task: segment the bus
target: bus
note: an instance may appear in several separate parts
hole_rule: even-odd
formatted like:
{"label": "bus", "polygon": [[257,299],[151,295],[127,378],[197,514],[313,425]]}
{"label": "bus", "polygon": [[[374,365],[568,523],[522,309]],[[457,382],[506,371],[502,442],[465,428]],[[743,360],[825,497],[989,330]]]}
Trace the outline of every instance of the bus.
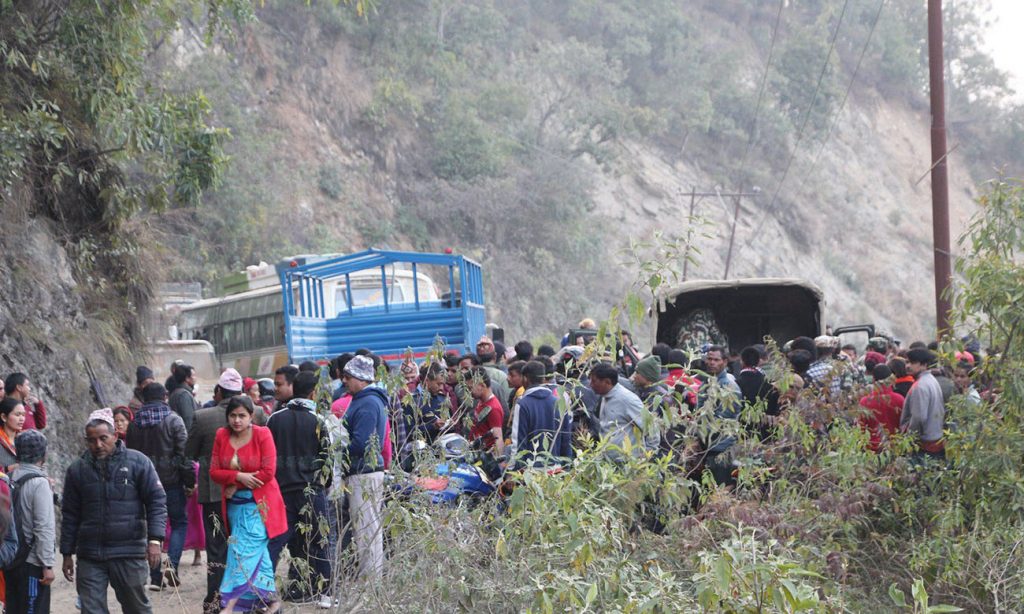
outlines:
{"label": "bus", "polygon": [[[177,327],[179,339],[208,341],[212,346],[220,369],[235,368],[241,375],[255,378],[272,377],[275,370],[283,365],[307,359],[326,360],[343,351],[357,350],[320,347],[314,356],[307,347],[297,353],[294,344],[290,351],[286,333],[290,316],[286,314],[284,284],[290,288],[289,305],[301,304],[305,295],[299,279],[289,277],[306,268],[355,258],[368,253],[383,253],[373,250],[351,255],[308,255],[285,258],[275,266],[264,264],[248,267],[243,277],[237,273],[220,287],[229,294],[195,302],[180,308]],[[450,284],[455,278],[443,269],[405,261],[399,256],[384,265],[350,271],[345,275],[318,282],[317,313],[324,319],[345,319],[346,323],[354,326],[377,311],[416,310],[419,306],[442,305],[443,297],[452,295],[451,289],[444,293],[429,273],[435,272],[448,273],[439,278]],[[424,255],[409,253],[407,259],[416,259]]]}

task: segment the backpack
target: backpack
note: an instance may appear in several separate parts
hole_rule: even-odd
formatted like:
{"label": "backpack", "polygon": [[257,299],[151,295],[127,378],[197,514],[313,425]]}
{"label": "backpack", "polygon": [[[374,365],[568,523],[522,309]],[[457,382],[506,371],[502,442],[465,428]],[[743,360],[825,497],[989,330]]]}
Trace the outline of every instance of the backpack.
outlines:
{"label": "backpack", "polygon": [[25,564],[35,541],[35,535],[24,536],[20,528],[24,525],[23,519],[19,513],[19,504],[22,488],[25,483],[37,478],[46,478],[46,476],[37,474],[30,474],[19,477],[11,483],[11,511],[13,522],[11,530],[17,530],[18,547],[14,557],[3,569],[8,570],[19,568]]}

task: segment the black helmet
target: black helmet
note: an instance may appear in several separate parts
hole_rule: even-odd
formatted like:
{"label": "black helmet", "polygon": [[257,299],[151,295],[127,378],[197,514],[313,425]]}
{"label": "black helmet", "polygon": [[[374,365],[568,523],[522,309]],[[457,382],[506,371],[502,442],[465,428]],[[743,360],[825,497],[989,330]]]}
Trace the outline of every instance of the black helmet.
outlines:
{"label": "black helmet", "polygon": [[268,378],[262,378],[257,381],[259,389],[259,393],[261,397],[273,397],[276,391],[276,387],[273,380]]}

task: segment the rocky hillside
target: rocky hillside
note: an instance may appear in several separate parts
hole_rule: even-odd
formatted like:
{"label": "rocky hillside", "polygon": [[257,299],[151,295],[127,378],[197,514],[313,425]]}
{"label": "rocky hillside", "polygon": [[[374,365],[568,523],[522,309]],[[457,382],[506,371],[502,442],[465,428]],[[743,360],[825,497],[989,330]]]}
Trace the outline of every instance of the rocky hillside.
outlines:
{"label": "rocky hillside", "polygon": [[[887,102],[876,95],[856,100],[844,114],[816,166],[813,159],[817,148],[797,157],[783,190],[790,194],[767,211],[777,185],[764,186],[758,195],[744,200],[738,224],[730,277],[786,276],[808,279],[823,288],[826,299],[825,322],[836,325],[871,322],[908,340],[927,337],[934,326],[932,259],[931,195],[928,177],[930,148],[928,113]],[[660,229],[685,228],[692,186],[715,186],[699,160],[672,161],[638,144],[629,144],[631,172],[617,176],[602,175],[595,196],[598,214],[608,219],[614,227],[627,230],[623,237],[643,238]],[[698,241],[702,254],[690,277],[722,278],[733,214],[733,200],[707,196],[696,206],[708,236]],[[961,157],[950,160],[953,239],[959,235],[973,212],[975,188]]]}
{"label": "rocky hillside", "polygon": [[[372,246],[437,250],[450,245],[483,261],[492,320],[505,324],[514,337],[540,335],[589,315],[603,316],[637,277],[628,246],[659,231],[674,239],[693,233],[699,258],[689,277],[722,277],[732,219],[732,199],[704,198],[696,207],[700,222],[690,226],[688,191],[734,191],[736,177],[760,192],[742,203],[731,276],[796,276],[810,279],[826,291],[828,324],[870,321],[907,339],[927,336],[932,325],[928,116],[920,95],[886,95],[868,84],[856,88],[843,108],[836,92],[824,120],[838,116],[833,131],[809,130],[801,141],[767,124],[785,119],[784,91],[760,113],[762,136],[741,168],[746,135],[736,126],[716,136],[716,113],[737,124],[716,108],[695,139],[673,127],[638,128],[639,116],[652,110],[626,101],[613,86],[625,88],[631,77],[623,63],[608,63],[622,74],[608,82],[595,73],[605,60],[575,38],[561,40],[539,13],[525,17],[486,3],[461,3],[447,11],[432,4],[402,11],[383,8],[368,21],[323,5],[296,11],[269,3],[234,41],[209,46],[187,28],[164,46],[154,69],[180,88],[201,86],[213,103],[218,122],[231,128],[233,162],[224,185],[195,212],[175,212],[163,218],[184,257],[171,256],[176,279],[195,279],[297,251],[346,251]],[[708,8],[695,10],[715,36],[700,44],[709,49],[738,39],[733,66],[746,87],[752,109],[771,20],[746,34],[727,16]],[[954,153],[950,160],[954,234],[971,214],[974,185],[964,160]],[[467,29],[497,25],[520,32],[488,45],[486,32],[462,41]],[[837,52],[833,89],[845,84],[844,66]],[[429,60],[410,56],[424,39]],[[586,18],[613,20],[616,14],[599,14]],[[804,31],[794,28],[779,35],[794,37]],[[615,131],[602,121],[614,114]],[[203,226],[216,240],[201,240]],[[542,63],[552,75],[537,75]],[[618,43],[604,44],[610,56]],[[846,43],[856,52],[860,39]]]}
{"label": "rocky hillside", "polygon": [[81,282],[75,280],[73,263],[55,233],[55,226],[42,219],[26,217],[17,207],[9,206],[5,210],[5,222],[0,229],[0,248],[4,255],[4,273],[0,278],[0,373],[23,372],[29,375],[33,393],[43,401],[48,410],[48,425],[45,431],[49,441],[50,464],[55,467],[52,476],[62,480],[64,466],[83,449],[84,424],[89,413],[100,406],[99,391],[106,406],[126,403],[132,394],[126,375],[132,373],[131,350],[123,343],[122,332],[111,326],[102,313],[89,312],[83,300]]}

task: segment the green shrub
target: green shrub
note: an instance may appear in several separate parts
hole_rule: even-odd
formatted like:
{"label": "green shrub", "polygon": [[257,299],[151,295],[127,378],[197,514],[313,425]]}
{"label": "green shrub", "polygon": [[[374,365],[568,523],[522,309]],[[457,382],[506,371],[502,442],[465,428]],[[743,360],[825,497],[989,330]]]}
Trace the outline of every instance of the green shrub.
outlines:
{"label": "green shrub", "polygon": [[432,166],[437,176],[444,179],[468,181],[481,177],[489,177],[501,174],[506,158],[505,148],[501,139],[471,110],[460,105],[455,105],[444,110],[437,122],[433,136],[434,155]]}

